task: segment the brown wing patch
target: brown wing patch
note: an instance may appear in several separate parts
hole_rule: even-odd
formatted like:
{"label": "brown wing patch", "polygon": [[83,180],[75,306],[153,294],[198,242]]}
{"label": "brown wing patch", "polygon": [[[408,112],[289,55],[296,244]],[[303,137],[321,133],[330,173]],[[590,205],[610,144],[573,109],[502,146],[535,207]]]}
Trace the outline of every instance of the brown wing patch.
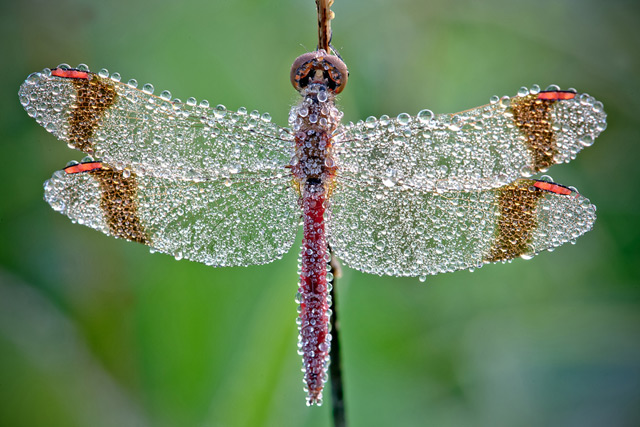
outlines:
{"label": "brown wing patch", "polygon": [[74,79],[72,82],[76,90],[77,96],[76,102],[73,107],[69,121],[70,126],[69,135],[69,142],[73,147],[89,154],[93,154],[93,150],[91,144],[91,139],[97,126],[101,118],[108,109],[112,106],[116,99],[116,92],[113,85],[94,74],[90,74],[90,79]]}
{"label": "brown wing patch", "polygon": [[138,187],[134,175],[125,178],[123,171],[116,171],[103,166],[103,168],[88,171],[100,184],[102,192],[101,197],[101,207],[103,211],[105,220],[112,234],[117,237],[145,244],[149,244],[149,239],[141,223],[138,215],[137,192]]}
{"label": "brown wing patch", "polygon": [[515,124],[524,132],[527,138],[526,142],[533,156],[533,165],[536,172],[547,169],[551,165],[555,164],[554,157],[557,151],[555,143],[555,136],[551,124],[550,109],[557,99],[550,99],[546,98],[542,99],[535,95],[529,95],[523,97],[513,98],[511,102],[511,108],[513,112]]}
{"label": "brown wing patch", "polygon": [[516,258],[528,252],[528,244],[532,238],[532,232],[537,228],[536,207],[539,200],[545,192],[535,186],[536,181],[530,180],[519,180],[498,190],[498,199],[500,214],[494,243],[487,258],[488,262],[502,261]]}

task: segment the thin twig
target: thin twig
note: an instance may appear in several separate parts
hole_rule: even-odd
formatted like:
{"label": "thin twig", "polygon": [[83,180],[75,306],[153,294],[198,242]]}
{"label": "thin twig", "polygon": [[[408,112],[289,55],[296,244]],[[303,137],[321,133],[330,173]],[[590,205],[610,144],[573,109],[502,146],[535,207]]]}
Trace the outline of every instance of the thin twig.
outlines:
{"label": "thin twig", "polygon": [[[330,281],[331,288],[330,294],[332,302],[333,312],[330,321],[332,337],[330,353],[330,361],[329,370],[331,390],[332,410],[332,415],[334,423],[334,427],[346,427],[345,406],[343,391],[343,382],[341,366],[340,344],[338,314],[338,308],[335,291],[337,280],[341,275],[341,268],[329,245],[328,249],[331,255],[330,265],[332,277]],[[329,9],[335,0],[316,0],[318,15],[318,49],[323,49],[325,52],[330,53],[331,31],[331,21],[335,16],[333,12]]]}
{"label": "thin twig", "polygon": [[329,9],[335,0],[316,0],[316,2],[318,13],[318,49],[322,49],[329,53],[330,53],[331,32],[331,21],[335,16],[333,12]]}
{"label": "thin twig", "polygon": [[329,367],[332,405],[332,415],[334,423],[334,427],[346,427],[345,406],[343,391],[343,382],[341,366],[340,341],[339,334],[338,307],[335,290],[337,278],[341,276],[341,268],[335,256],[329,247],[331,257],[330,266],[333,277],[330,282],[332,287],[330,293],[332,301],[333,313],[330,320],[331,324],[332,337],[330,353],[330,363]]}

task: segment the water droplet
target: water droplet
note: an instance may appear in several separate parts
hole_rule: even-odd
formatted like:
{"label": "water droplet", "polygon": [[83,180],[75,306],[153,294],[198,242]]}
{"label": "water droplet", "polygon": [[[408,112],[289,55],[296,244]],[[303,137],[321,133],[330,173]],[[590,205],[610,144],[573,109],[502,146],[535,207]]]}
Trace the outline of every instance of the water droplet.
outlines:
{"label": "water droplet", "polygon": [[391,187],[395,186],[396,183],[395,180],[389,177],[386,177],[382,179],[382,181],[383,185],[387,187]]}
{"label": "water droplet", "polygon": [[448,128],[452,131],[456,132],[461,130],[463,121],[459,115],[454,115],[451,119],[450,123],[448,124]]}
{"label": "water droplet", "polygon": [[520,169],[520,172],[523,177],[528,177],[532,176],[535,172],[534,168],[532,166],[526,165]]}
{"label": "water droplet", "polygon": [[587,147],[593,145],[594,141],[593,137],[590,135],[585,135],[579,138],[579,143],[583,146]]}
{"label": "water droplet", "polygon": [[595,113],[601,113],[604,111],[604,107],[602,103],[603,102],[597,101],[593,103],[593,108],[592,108]]}
{"label": "water droplet", "polygon": [[365,126],[370,129],[375,127],[377,123],[377,118],[373,116],[369,116],[365,121]]}
{"label": "water droplet", "polygon": [[418,119],[421,124],[426,124],[433,119],[434,115],[434,114],[431,110],[427,109],[422,109],[417,115]]}
{"label": "water droplet", "polygon": [[396,119],[398,124],[402,126],[405,126],[409,124],[411,120],[411,116],[409,114],[405,113],[400,113],[397,117]]}
{"label": "water droplet", "polygon": [[36,84],[40,79],[40,73],[32,73],[27,77],[26,82],[31,85]]}
{"label": "water droplet", "polygon": [[98,76],[103,78],[107,78],[109,75],[109,71],[107,69],[103,68],[98,72]]}
{"label": "water droplet", "polygon": [[584,93],[580,95],[579,100],[581,104],[586,105],[592,105],[594,101],[593,97],[592,97],[588,94]]}
{"label": "water droplet", "polygon": [[153,94],[154,90],[154,86],[152,84],[148,83],[147,83],[143,85],[142,90],[144,92],[148,94]]}
{"label": "water droplet", "polygon": [[525,260],[529,260],[533,258],[535,255],[535,253],[531,252],[528,252],[521,254],[520,257],[521,258]]}

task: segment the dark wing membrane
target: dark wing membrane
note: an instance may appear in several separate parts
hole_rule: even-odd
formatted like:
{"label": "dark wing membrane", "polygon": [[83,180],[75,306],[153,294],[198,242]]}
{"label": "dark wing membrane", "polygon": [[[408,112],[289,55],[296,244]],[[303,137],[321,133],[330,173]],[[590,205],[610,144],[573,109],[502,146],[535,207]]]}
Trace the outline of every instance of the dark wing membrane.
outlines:
{"label": "dark wing membrane", "polygon": [[437,193],[413,189],[387,188],[373,185],[367,186],[352,185],[345,181],[336,187],[331,201],[328,225],[329,242],[334,252],[350,267],[369,273],[397,276],[421,276],[479,267],[486,263],[509,260],[519,257],[528,258],[546,249],[550,249],[575,239],[590,230],[595,220],[595,207],[588,200],[571,189],[548,182],[522,179],[501,188],[489,190]]}
{"label": "dark wing membrane", "polygon": [[429,191],[453,191],[497,188],[523,176],[529,176],[554,164],[571,161],[583,147],[589,146],[606,126],[606,117],[602,104],[589,95],[557,90],[539,92],[539,87],[531,90],[523,88],[516,97],[493,98],[491,104],[454,114],[433,115],[430,110],[422,110],[415,118],[403,113],[394,119],[383,117],[379,119],[371,117],[365,121],[345,126],[337,135],[336,156],[341,175],[347,179],[370,183],[381,183],[388,187],[404,185]]}
{"label": "dark wing membrane", "polygon": [[91,163],[99,167],[87,168],[72,167],[55,173],[45,184],[45,200],[56,210],[68,216],[73,221],[101,231],[106,234],[145,244],[157,251],[214,266],[242,266],[267,263],[279,258],[289,250],[294,241],[300,218],[296,203],[297,195],[286,178],[258,181],[223,180],[198,182],[172,180],[131,174],[111,169],[103,165]]}
{"label": "dark wing membrane", "polygon": [[256,111],[248,112],[242,108],[237,111],[228,111],[222,106],[210,108],[205,101],[197,104],[194,98],[185,103],[173,100],[167,91],[156,97],[146,84],[141,91],[132,84],[125,84],[111,78],[88,72],[74,72],[58,69],[46,70],[30,75],[20,88],[20,100],[26,111],[50,132],[70,145],[119,169],[128,169],[138,174],[179,179],[205,180],[225,178],[240,172],[253,174],[266,178],[283,173],[293,154],[293,143],[289,134],[281,128],[271,123],[268,114],[260,114]]}

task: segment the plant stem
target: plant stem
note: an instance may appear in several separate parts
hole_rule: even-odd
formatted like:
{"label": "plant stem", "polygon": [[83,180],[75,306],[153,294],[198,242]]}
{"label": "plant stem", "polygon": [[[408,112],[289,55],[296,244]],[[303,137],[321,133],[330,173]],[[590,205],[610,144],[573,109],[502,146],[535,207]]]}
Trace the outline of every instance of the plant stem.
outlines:
{"label": "plant stem", "polygon": [[331,390],[332,410],[332,415],[334,423],[334,427],[346,427],[345,408],[345,402],[343,392],[343,381],[341,365],[340,343],[338,315],[338,306],[336,298],[336,283],[341,271],[340,266],[329,246],[331,257],[330,265],[333,276],[331,283],[332,287],[330,293],[332,301],[333,312],[331,318],[331,331],[332,337],[330,353],[330,364],[329,369]]}

